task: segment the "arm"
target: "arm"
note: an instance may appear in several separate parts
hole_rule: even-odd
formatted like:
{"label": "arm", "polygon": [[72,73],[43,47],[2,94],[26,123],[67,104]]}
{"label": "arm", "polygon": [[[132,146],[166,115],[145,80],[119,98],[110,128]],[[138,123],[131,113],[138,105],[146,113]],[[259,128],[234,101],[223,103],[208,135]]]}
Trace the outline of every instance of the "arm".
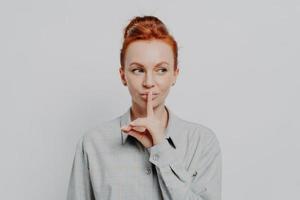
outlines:
{"label": "arm", "polygon": [[176,162],[176,158],[175,149],[171,146],[167,140],[149,148],[150,156],[149,161],[153,163],[156,167],[157,172],[160,185],[164,199],[169,200],[221,200],[221,163],[222,165],[221,151],[216,137],[213,135],[205,144],[205,146],[202,151],[201,156],[197,155],[194,156],[197,163],[194,171],[190,171],[186,170],[183,163]]}
{"label": "arm", "polygon": [[88,158],[86,153],[84,149],[84,137],[82,136],[77,144],[76,149],[75,157],[74,158],[70,177],[68,189],[67,194],[67,200],[94,200],[95,198],[93,193],[93,189],[91,184],[89,170],[88,162]]}

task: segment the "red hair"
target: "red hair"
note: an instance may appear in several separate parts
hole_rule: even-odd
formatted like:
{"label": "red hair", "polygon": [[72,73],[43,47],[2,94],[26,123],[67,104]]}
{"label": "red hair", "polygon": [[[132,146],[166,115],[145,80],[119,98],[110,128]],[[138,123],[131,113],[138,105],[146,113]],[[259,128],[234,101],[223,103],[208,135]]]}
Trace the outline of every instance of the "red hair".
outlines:
{"label": "red hair", "polygon": [[170,45],[172,49],[174,57],[174,71],[177,67],[178,61],[178,50],[177,43],[173,37],[169,32],[167,28],[163,22],[156,17],[152,16],[145,16],[141,17],[137,16],[132,19],[131,20],[124,30],[124,32],[123,39],[124,39],[120,55],[120,63],[122,68],[124,68],[125,64],[124,62],[126,50],[128,48],[129,44],[135,41],[140,40],[147,40],[158,39],[163,41]]}

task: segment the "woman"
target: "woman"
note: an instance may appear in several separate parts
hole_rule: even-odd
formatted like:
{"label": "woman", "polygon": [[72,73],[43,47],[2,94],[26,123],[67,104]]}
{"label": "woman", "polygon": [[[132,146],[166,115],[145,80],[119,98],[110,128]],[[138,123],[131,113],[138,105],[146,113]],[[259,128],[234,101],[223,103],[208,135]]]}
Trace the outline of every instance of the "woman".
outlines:
{"label": "woman", "polygon": [[120,57],[121,66],[119,70],[121,79],[124,85],[128,87],[132,100],[132,104],[125,113],[118,117],[102,123],[96,128],[83,135],[78,142],[68,189],[68,200],[155,200],[160,199],[171,200],[221,200],[221,166],[222,160],[220,146],[215,134],[208,128],[202,125],[184,120],[176,116],[174,112],[165,105],[165,100],[179,73],[179,69],[177,65],[177,44],[161,20],[153,16],[144,16],[133,18],[124,31],[124,40]]}

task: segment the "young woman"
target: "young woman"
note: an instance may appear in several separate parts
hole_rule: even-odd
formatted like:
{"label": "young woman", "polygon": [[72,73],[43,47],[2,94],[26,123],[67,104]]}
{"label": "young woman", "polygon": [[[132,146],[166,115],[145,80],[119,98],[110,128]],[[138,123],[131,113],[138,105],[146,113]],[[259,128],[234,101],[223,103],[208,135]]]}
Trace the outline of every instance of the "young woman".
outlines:
{"label": "young woman", "polygon": [[221,175],[222,157],[219,142],[212,130],[202,125],[181,119],[165,104],[165,100],[179,73],[179,69],[177,65],[177,44],[161,20],[153,16],[134,17],[124,30],[124,40],[120,56],[120,76],[123,83],[128,89],[132,99],[132,104],[125,113],[113,119],[101,123],[97,128],[90,130],[81,137],[77,145],[68,189],[67,200],[156,200],[160,199],[171,200],[221,200]]}

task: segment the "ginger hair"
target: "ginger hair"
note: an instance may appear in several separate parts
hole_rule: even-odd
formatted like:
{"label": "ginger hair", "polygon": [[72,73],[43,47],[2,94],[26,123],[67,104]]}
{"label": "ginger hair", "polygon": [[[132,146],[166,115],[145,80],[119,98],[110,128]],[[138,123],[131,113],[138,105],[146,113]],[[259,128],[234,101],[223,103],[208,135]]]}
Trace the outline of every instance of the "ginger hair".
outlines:
{"label": "ginger hair", "polygon": [[154,16],[137,16],[130,20],[129,24],[125,27],[123,37],[123,43],[120,54],[120,63],[122,68],[126,67],[125,66],[125,57],[126,51],[128,47],[132,42],[140,40],[150,40],[157,39],[162,41],[166,43],[171,46],[173,52],[174,58],[174,71],[177,67],[178,61],[178,48],[177,43],[173,37],[169,32],[166,26],[161,20]]}

